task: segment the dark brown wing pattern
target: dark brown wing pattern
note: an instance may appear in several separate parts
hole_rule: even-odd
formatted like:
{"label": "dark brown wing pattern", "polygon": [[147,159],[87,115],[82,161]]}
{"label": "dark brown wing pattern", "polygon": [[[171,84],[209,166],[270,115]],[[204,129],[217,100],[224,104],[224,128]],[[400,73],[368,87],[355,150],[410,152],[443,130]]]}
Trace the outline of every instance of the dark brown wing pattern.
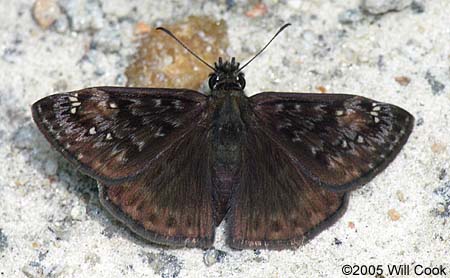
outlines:
{"label": "dark brown wing pattern", "polygon": [[152,164],[160,155],[188,133],[202,120],[200,114],[203,112],[207,97],[195,91],[179,89],[165,89],[102,87],[97,87],[66,93],[53,95],[42,99],[32,106],[33,117],[39,128],[52,145],[83,172],[101,181],[109,183],[122,181],[139,174]]}
{"label": "dark brown wing pattern", "polygon": [[240,185],[234,193],[230,212],[229,243],[234,248],[249,248],[253,249],[262,248],[279,249],[297,247],[320,231],[334,223],[345,211],[347,203],[347,193],[337,193],[326,190],[316,185],[316,182],[303,173],[282,147],[270,138],[259,128],[253,128],[247,133],[243,154],[244,163],[242,164]]}
{"label": "dark brown wing pattern", "polygon": [[161,244],[180,247],[185,246],[206,248],[211,246],[214,240],[214,233],[215,227],[213,217],[212,195],[209,153],[210,147],[203,127],[197,127],[186,136],[178,143],[166,152],[146,171],[135,179],[116,185],[110,186],[104,183],[100,184],[100,200],[107,210],[136,233],[145,239]]}
{"label": "dark brown wing pattern", "polygon": [[394,105],[379,102],[359,96],[336,94],[298,94],[272,93],[268,92],[255,95],[250,99],[259,124],[264,128],[264,132],[275,140],[289,155],[299,169],[305,174],[325,188],[335,191],[345,191],[356,187],[367,182],[386,167],[393,160],[407,140],[412,130],[414,121],[413,116],[406,111]]}

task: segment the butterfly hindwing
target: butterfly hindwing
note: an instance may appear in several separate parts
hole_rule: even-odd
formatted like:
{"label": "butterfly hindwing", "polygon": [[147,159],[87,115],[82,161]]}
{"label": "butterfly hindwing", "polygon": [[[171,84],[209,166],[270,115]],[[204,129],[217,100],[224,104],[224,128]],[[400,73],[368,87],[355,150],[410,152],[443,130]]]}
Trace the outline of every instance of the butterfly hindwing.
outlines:
{"label": "butterfly hindwing", "polygon": [[240,249],[246,248],[257,249],[262,248],[277,249],[297,247],[325,228],[334,223],[345,211],[347,203],[347,193],[332,192],[320,187],[300,170],[282,147],[268,136],[258,127],[252,127],[248,129],[242,149],[242,157],[245,162],[241,165],[240,184],[236,189],[233,196],[229,217],[230,221],[229,230],[229,246]]}
{"label": "butterfly hindwing", "polygon": [[199,122],[206,103],[206,97],[198,92],[182,89],[121,88],[117,87],[97,87],[66,93],[52,95],[42,99],[32,106],[33,117],[39,128],[52,145],[69,160],[79,167],[82,171],[103,182],[119,182],[135,176],[147,168],[165,151],[183,137]]}
{"label": "butterfly hindwing", "polygon": [[368,181],[385,168],[393,160],[407,140],[412,130],[414,120],[413,116],[406,111],[394,105],[379,102],[359,96],[338,94],[318,94],[276,93],[266,92],[251,97],[250,101],[259,124],[264,127],[264,133],[274,139],[289,155],[299,169],[305,174],[325,188],[335,191],[349,190]]}
{"label": "butterfly hindwing", "polygon": [[99,185],[101,203],[110,213],[143,238],[153,242],[165,245],[207,248],[213,244],[215,224],[214,226],[210,166],[210,149],[205,127],[197,127],[181,140],[177,145],[170,148],[146,171],[134,179],[120,184],[110,185],[103,183]]}

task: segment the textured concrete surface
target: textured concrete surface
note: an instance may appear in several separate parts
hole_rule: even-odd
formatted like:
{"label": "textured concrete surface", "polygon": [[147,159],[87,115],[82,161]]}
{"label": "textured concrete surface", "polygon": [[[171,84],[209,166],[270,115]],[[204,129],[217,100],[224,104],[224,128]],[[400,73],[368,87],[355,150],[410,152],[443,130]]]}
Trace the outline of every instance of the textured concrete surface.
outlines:
{"label": "textured concrete surface", "polygon": [[[450,3],[445,0],[423,1],[379,1],[381,6],[363,10],[359,0],[333,1],[265,1],[258,7],[244,1],[174,1],[162,4],[145,1],[114,0],[44,1],[36,12],[37,20],[32,19],[33,4],[30,0],[0,1],[0,277],[344,277],[341,270],[344,265],[381,265],[385,278],[390,264],[406,264],[411,266],[411,275],[416,265],[450,267],[449,257],[450,247],[450,71]],[[229,53],[241,60],[247,59],[260,48],[283,22],[290,22],[294,25],[278,38],[271,47],[246,70],[248,94],[266,90],[283,91],[303,91],[357,94],[402,106],[416,116],[416,125],[408,143],[394,162],[366,186],[352,193],[347,213],[333,226],[296,251],[233,251],[224,242],[223,225],[218,231],[214,250],[160,248],[138,239],[110,217],[100,206],[95,182],[77,172],[52,149],[31,120],[30,105],[37,100],[57,91],[73,90],[94,85],[122,85],[126,82],[123,73],[134,53],[133,28],[139,20],[154,25],[167,23],[191,14],[206,14],[228,21],[230,45]]]}

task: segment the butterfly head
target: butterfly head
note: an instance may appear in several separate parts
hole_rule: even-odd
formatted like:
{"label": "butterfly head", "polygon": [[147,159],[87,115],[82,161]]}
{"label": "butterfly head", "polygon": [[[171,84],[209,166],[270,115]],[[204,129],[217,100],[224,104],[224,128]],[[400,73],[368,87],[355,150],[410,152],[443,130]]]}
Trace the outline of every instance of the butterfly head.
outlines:
{"label": "butterfly head", "polygon": [[233,89],[242,90],[245,88],[246,82],[244,77],[244,73],[240,71],[239,64],[234,57],[229,61],[223,62],[221,56],[218,61],[214,65],[214,72],[210,74],[209,79],[209,86],[211,90],[226,89]]}

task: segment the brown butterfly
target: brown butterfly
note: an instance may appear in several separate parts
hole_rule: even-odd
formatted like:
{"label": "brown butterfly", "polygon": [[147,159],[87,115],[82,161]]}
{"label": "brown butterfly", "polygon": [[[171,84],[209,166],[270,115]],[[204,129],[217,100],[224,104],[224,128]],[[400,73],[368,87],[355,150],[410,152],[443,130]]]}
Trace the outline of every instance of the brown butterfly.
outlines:
{"label": "brown butterfly", "polygon": [[[97,87],[49,96],[38,101],[32,107],[33,118],[41,131],[53,146],[84,173],[98,180],[101,202],[108,211],[138,235],[152,242],[172,246],[206,248],[212,246],[216,228],[226,216],[228,227],[228,244],[234,248],[292,248],[298,246],[332,224],[344,213],[348,200],[347,192],[369,181],[389,164],[399,152],[412,131],[414,119],[408,112],[396,106],[353,95],[335,94],[312,94],[265,92],[248,98],[244,93],[245,81],[242,69],[264,50],[279,33],[290,24],[285,24],[260,52],[242,67],[234,60],[223,62],[221,58],[213,67],[194,54],[199,59],[213,70],[209,78],[211,93],[207,95],[189,89]],[[171,36],[186,47],[167,30],[158,28]]]}

